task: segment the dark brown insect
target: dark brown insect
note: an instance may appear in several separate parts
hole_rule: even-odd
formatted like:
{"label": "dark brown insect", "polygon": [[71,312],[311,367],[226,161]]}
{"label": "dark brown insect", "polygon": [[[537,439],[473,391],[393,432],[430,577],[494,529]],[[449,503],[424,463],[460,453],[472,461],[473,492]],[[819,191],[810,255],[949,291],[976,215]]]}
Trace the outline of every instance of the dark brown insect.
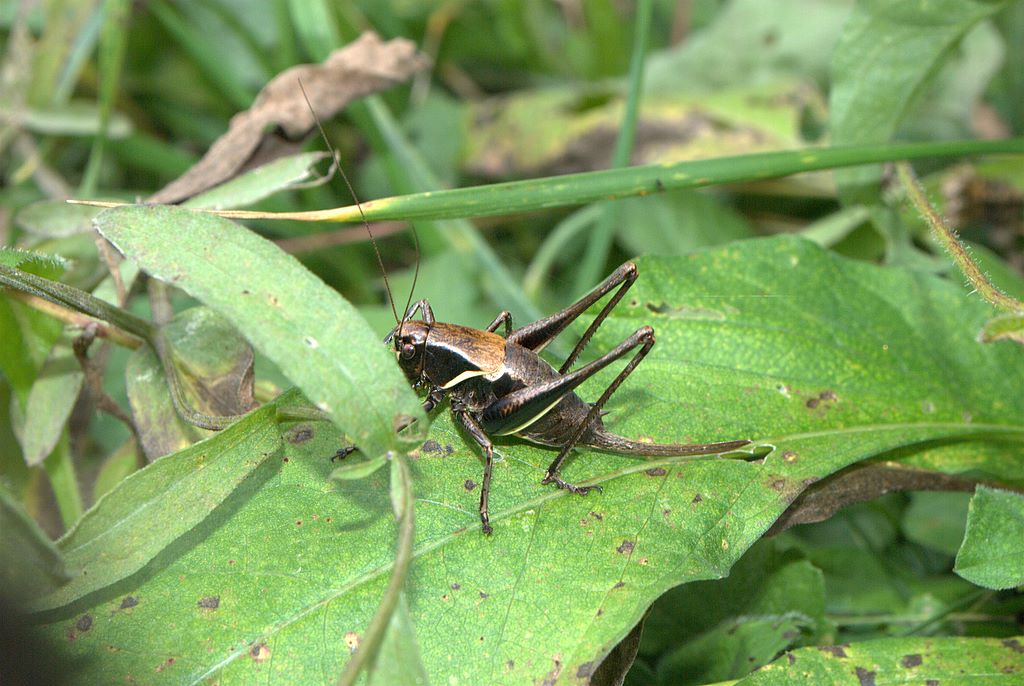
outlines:
{"label": "dark brown insect", "polygon": [[[583,495],[599,486],[576,486],[561,479],[558,471],[574,446],[584,446],[610,452],[648,456],[706,455],[727,452],[748,444],[748,439],[706,444],[662,444],[638,442],[606,431],[601,418],[602,409],[610,397],[656,343],[652,327],[641,327],[611,351],[574,371],[569,371],[592,336],[639,275],[634,263],[626,262],[589,294],[557,313],[513,331],[509,311],[502,311],[484,331],[437,321],[426,299],[412,305],[384,342],[391,342],[400,366],[415,387],[426,389],[425,411],[431,411],[447,396],[453,416],[481,447],[486,459],[479,506],[483,532],[490,533],[488,501],[492,471],[493,446],[490,436],[513,435],[560,449],[541,482]],[[538,354],[588,308],[615,289],[614,294],[597,315],[562,366],[556,370]],[[585,402],[573,391],[587,379],[635,349],[630,361],[593,404]],[[503,326],[504,337],[495,332]],[[418,311],[423,319],[412,320]]]}

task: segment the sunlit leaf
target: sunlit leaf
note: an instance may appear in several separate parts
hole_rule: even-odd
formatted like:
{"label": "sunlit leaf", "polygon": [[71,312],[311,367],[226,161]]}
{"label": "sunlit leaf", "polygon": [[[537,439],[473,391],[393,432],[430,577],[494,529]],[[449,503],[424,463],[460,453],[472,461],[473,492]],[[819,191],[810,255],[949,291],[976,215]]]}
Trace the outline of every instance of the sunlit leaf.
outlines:
{"label": "sunlit leaf", "polygon": [[[482,536],[477,510],[482,469],[479,455],[442,412],[411,462],[416,500],[416,554],[406,592],[411,617],[431,682],[512,683],[590,672],[664,591],[683,582],[720,578],[807,485],[851,463],[900,448],[947,470],[944,439],[972,447],[972,469],[999,479],[1024,480],[1017,465],[1024,451],[1024,398],[1013,391],[1024,370],[1014,347],[980,346],[972,336],[989,309],[957,285],[932,276],[846,261],[802,240],[747,241],[684,258],[640,260],[640,279],[588,348],[595,355],[645,322],[655,325],[659,343],[608,405],[607,426],[624,435],[665,441],[751,438],[776,448],[764,461],[665,458],[654,460],[581,451],[565,466],[565,479],[604,486],[604,492],[578,497],[539,483],[555,451],[513,440],[500,440],[491,497],[492,537]],[[362,480],[327,485],[339,437],[327,424],[308,424],[290,431],[282,466],[216,530],[125,591],[140,602],[128,612],[118,612],[122,596],[101,597],[92,607],[93,629],[61,650],[85,655],[104,645],[102,668],[108,677],[146,672],[156,684],[213,678],[228,684],[257,677],[280,683],[331,683],[370,619],[390,574],[396,530],[387,477],[380,471]],[[46,627],[57,638],[72,628],[77,617],[67,613]],[[585,400],[597,397],[607,374],[580,389]],[[197,605],[205,597],[218,597],[217,608]]]}

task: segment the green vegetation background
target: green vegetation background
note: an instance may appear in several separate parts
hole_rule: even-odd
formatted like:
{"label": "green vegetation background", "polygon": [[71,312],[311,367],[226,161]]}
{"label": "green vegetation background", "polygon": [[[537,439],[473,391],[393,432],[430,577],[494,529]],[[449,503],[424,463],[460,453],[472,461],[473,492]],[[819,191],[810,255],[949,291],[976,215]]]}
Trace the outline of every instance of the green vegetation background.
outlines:
{"label": "green vegetation background", "polygon": [[[378,657],[364,680],[381,683],[704,683],[1014,682],[1024,670],[1024,497],[1024,362],[1019,344],[975,340],[998,312],[968,289],[889,173],[878,165],[819,171],[866,161],[916,157],[925,188],[968,239],[986,274],[1012,297],[1023,298],[1024,2],[610,2],[148,2],[54,2],[0,6],[4,68],[0,110],[0,243],[63,259],[50,262],[5,249],[2,264],[119,303],[92,226],[129,256],[120,273],[131,284],[135,265],[176,282],[173,319],[161,328],[193,399],[210,396],[211,380],[235,383],[255,347],[257,399],[296,384],[337,422],[294,422],[288,393],[217,434],[204,433],[175,417],[158,356],[123,342],[90,353],[107,395],[132,414],[142,444],[173,455],[145,466],[125,425],[100,412],[71,350],[72,331],[11,290],[0,295],[0,539],[5,589],[30,612],[13,630],[44,645],[71,683],[335,682],[354,654]],[[479,454],[442,411],[407,459],[392,460],[389,479],[375,453],[399,446],[388,420],[415,402],[376,340],[394,324],[375,259],[359,227],[262,220],[246,224],[300,259],[301,265],[224,220],[167,208],[67,209],[65,197],[146,198],[192,165],[271,77],[294,64],[316,62],[370,28],[417,42],[433,65],[404,85],[354,105],[325,125],[362,200],[398,197],[366,208],[370,220],[415,218],[422,250],[415,298],[428,297],[440,319],[480,327],[505,308],[522,324],[570,303],[623,261],[637,256],[642,277],[587,350],[596,356],[645,323],[657,328],[658,345],[609,405],[612,430],[661,442],[754,439],[747,461],[642,460],[580,451],[566,467],[567,479],[604,486],[604,493],[579,499],[538,484],[553,451],[512,440],[500,442],[492,502],[494,536],[479,534]],[[309,155],[222,194],[228,203],[289,212],[351,205],[342,183],[311,184]],[[380,246],[399,308],[410,290],[416,253],[404,227],[380,223]],[[825,496],[824,521],[783,530],[776,522],[812,483]],[[329,458],[348,435],[368,454],[349,458],[365,478],[332,481]],[[141,288],[113,317],[126,329],[153,316]],[[557,175],[641,164],[666,165],[593,177]],[[392,600],[378,639],[366,631],[383,598]],[[580,391],[592,401],[612,377],[602,373]],[[285,316],[240,295],[264,293]],[[407,571],[401,594],[387,584],[394,570]],[[835,512],[844,487],[860,502]],[[309,274],[314,273],[356,306],[351,309]],[[444,188],[466,188],[448,197],[416,194]],[[1020,311],[1005,325],[1020,338]]]}

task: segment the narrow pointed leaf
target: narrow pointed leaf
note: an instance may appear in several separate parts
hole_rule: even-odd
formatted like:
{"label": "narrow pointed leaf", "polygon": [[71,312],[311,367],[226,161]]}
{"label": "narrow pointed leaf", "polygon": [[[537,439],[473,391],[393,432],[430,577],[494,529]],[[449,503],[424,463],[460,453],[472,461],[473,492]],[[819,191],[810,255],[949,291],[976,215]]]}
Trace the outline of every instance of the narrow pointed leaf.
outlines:
{"label": "narrow pointed leaf", "polygon": [[232,222],[206,214],[165,206],[119,208],[102,214],[96,220],[97,230],[149,273],[185,291],[223,315],[258,350],[270,358],[309,399],[332,418],[366,453],[374,455],[399,448],[400,441],[394,430],[396,414],[422,417],[419,405],[394,361],[355,309],[296,260],[256,234]]}
{"label": "narrow pointed leaf", "polygon": [[68,580],[63,558],[60,551],[17,501],[4,489],[0,487],[0,580],[6,599],[22,602],[27,598],[50,592]]}
{"label": "narrow pointed leaf", "polygon": [[84,382],[85,375],[68,344],[59,342],[51,351],[29,393],[25,413],[25,422],[20,432],[24,458],[28,466],[38,466],[48,456],[56,445],[64,429]]}

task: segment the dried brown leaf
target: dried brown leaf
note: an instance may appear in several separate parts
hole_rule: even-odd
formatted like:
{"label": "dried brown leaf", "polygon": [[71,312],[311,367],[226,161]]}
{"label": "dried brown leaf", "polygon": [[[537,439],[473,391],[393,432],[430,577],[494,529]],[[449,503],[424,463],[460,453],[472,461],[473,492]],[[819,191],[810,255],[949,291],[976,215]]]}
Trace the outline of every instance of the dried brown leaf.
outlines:
{"label": "dried brown leaf", "polygon": [[[330,118],[354,100],[401,83],[428,65],[427,59],[417,51],[413,43],[405,39],[381,40],[375,33],[367,32],[354,42],[333,52],[322,64],[297,65],[278,74],[262,89],[249,109],[235,115],[230,122],[228,131],[213,144],[203,158],[180,177],[148,199],[154,203],[177,203],[232,178],[249,167],[263,164],[291,151],[316,125],[310,105],[320,118]],[[309,98],[308,106],[299,85],[300,80]]]}

